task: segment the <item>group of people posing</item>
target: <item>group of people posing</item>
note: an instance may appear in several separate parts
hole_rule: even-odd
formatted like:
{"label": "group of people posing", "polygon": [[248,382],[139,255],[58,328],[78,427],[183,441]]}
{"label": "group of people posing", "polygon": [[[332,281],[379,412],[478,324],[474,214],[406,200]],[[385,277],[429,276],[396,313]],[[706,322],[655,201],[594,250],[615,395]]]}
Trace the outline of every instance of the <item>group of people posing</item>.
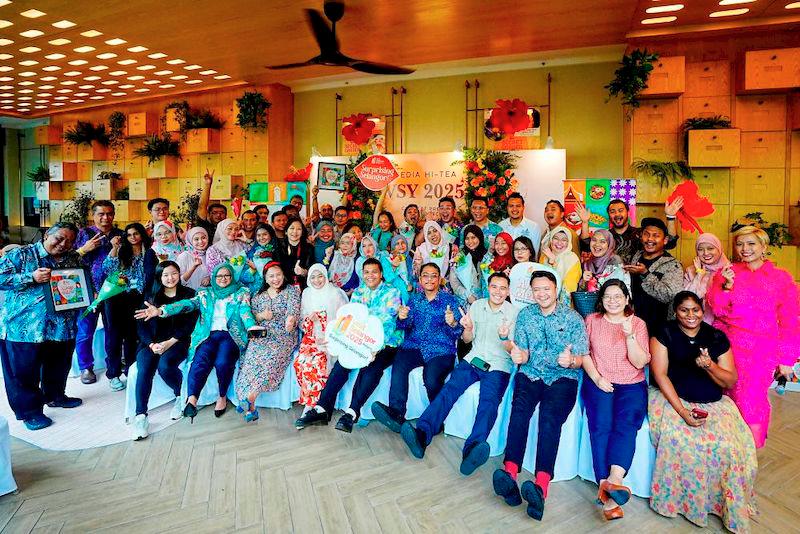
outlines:
{"label": "group of people posing", "polygon": [[[385,372],[391,366],[389,401],[370,405],[376,419],[403,439],[413,457],[422,458],[456,402],[472,384],[479,383],[479,400],[472,430],[464,445],[460,471],[468,476],[489,459],[488,439],[507,388],[513,387],[504,463],[493,475],[493,491],[512,507],[527,502],[527,515],[541,521],[564,423],[581,397],[587,419],[599,502],[605,519],[619,519],[632,493],[623,481],[633,462],[637,435],[646,417],[656,456],[650,502],[656,512],[705,525],[708,512],[720,516],[728,530],[746,532],[755,503],[756,449],[764,446],[770,419],[769,388],[775,376],[791,374],[800,346],[797,288],[791,276],[766,259],[769,238],[763,230],[745,225],[732,233],[735,262],[727,260],[721,239],[706,232],[697,239],[695,260],[685,269],[668,251],[678,242],[674,222],[681,200],[665,205],[665,220],[645,217],[638,228],[631,225],[626,204],[616,199],[608,205],[609,229],[589,230],[587,210],[578,210],[584,224],[578,234],[564,224],[564,205],[552,199],[544,209],[545,229],[524,216],[525,198],[515,193],[507,199],[508,219],[490,222],[487,198],[471,198],[469,223],[458,221],[453,198],[441,198],[436,217],[424,217],[416,205],[407,205],[400,223],[378,206],[374,228],[360,228],[345,206],[318,206],[315,189],[309,216],[301,220],[302,197],[271,216],[264,205],[229,220],[224,206],[207,201],[212,177],[206,176],[197,225],[184,231],[170,221],[168,200],[150,200],[151,221],[115,229],[113,203],[98,200],[92,208],[93,225],[79,230],[70,224],[53,225],[42,241],[7,252],[0,260],[0,286],[6,302],[0,313],[0,356],[9,404],[31,431],[53,424],[42,407],[76,408],[82,401],[64,394],[73,351],[77,352],[84,384],[96,382],[91,342],[100,316],[105,330],[106,375],[113,390],[124,390],[131,363],[137,365],[135,440],[148,437],[148,403],[156,371],[175,393],[172,419],[197,416],[199,398],[212,372],[216,375],[215,417],[226,413],[231,385],[244,421],[258,420],[258,395],[279,389],[290,366],[295,366],[303,412],[295,422],[297,430],[331,421],[338,395],[353,372],[331,357],[325,336],[340,307],[349,302],[364,304],[382,323],[385,344],[357,374],[350,400],[335,428],[350,433]],[[96,313],[54,312],[45,305],[45,292],[53,268],[88,267],[95,290],[110,276],[126,279],[125,291],[105,301]],[[414,423],[406,419],[410,372],[419,367],[430,404]],[[532,417],[539,408],[534,478],[518,485]],[[531,273],[527,303],[511,302],[510,272],[520,263]],[[571,306],[576,295],[591,296],[595,307],[580,314]]]}

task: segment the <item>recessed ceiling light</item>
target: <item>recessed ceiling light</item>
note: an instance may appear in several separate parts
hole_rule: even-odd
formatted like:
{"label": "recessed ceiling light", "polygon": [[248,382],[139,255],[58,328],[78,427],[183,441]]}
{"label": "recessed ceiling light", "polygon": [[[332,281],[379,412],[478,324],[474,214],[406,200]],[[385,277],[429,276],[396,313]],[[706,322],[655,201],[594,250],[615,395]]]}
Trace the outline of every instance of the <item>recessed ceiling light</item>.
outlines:
{"label": "recessed ceiling light", "polygon": [[13,55],[11,54],[3,53],[1,54],[0,55],[0,60],[5,60],[13,58]]}
{"label": "recessed ceiling light", "polygon": [[196,79],[194,80],[188,80],[184,83],[189,84],[195,84],[202,83],[202,80]]}
{"label": "recessed ceiling light", "polygon": [[90,99],[97,100],[101,100],[105,98],[104,96],[96,95],[95,96],[91,96]]}
{"label": "recessed ceiling light", "polygon": [[27,71],[18,73],[19,75],[20,76],[28,77],[35,76],[36,74],[35,72]]}
{"label": "recessed ceiling light", "polygon": [[76,24],[68,20],[62,20],[51,24],[55,27],[57,28],[64,29],[72,27],[76,25]]}
{"label": "recessed ceiling light", "polygon": [[5,28],[13,25],[13,23],[9,21],[5,20],[0,20],[0,28]]}
{"label": "recessed ceiling light", "polygon": [[9,110],[14,109],[14,106],[13,106],[5,105],[7,106],[3,106],[0,109],[4,109]]}
{"label": "recessed ceiling light", "polygon": [[70,93],[74,92],[70,89],[62,88],[63,89],[59,89],[55,92],[62,93]]}
{"label": "recessed ceiling light", "polygon": [[25,60],[19,62],[19,65],[26,66],[30,66],[38,64],[38,61],[34,60]]}
{"label": "recessed ceiling light", "polygon": [[20,13],[20,15],[24,16],[28,18],[37,18],[45,15],[47,14],[36,9],[31,9]]}
{"label": "recessed ceiling light", "polygon": [[667,16],[663,17],[660,17],[644,19],[640,22],[645,25],[652,24],[656,24],[672,22],[678,19],[676,16]]}
{"label": "recessed ceiling light", "polygon": [[787,4],[785,7],[785,9],[796,9],[800,8],[800,2],[794,2]]}
{"label": "recessed ceiling light", "polygon": [[50,60],[55,60],[62,59],[67,56],[63,55],[65,54],[57,53],[53,53],[45,56],[45,58],[46,58]]}
{"label": "recessed ceiling light", "polygon": [[127,89],[135,87],[135,85],[131,84],[126,84],[118,86],[120,87],[118,88],[122,89]]}
{"label": "recessed ceiling light", "polygon": [[14,70],[14,68],[10,66],[0,66],[0,72],[8,72]]}
{"label": "recessed ceiling light", "polygon": [[79,93],[75,93],[74,96],[81,97],[89,96],[90,93],[85,92],[81,92]]}
{"label": "recessed ceiling light", "polygon": [[14,78],[12,77],[0,77],[0,82],[9,82],[14,80]]}
{"label": "recessed ceiling light", "polygon": [[230,76],[228,75],[222,74],[224,75],[220,75],[214,76],[214,79],[221,80],[230,78]]}
{"label": "recessed ceiling light", "polygon": [[159,84],[161,80],[157,80],[153,79],[154,80],[148,80],[143,82],[143,84],[148,85]]}
{"label": "recessed ceiling light", "polygon": [[[51,105],[56,106],[61,106],[66,105],[62,102],[55,102]],[[56,98],[58,98],[57,96]]]}
{"label": "recessed ceiling light", "polygon": [[170,60],[167,60],[166,62],[167,64],[176,65],[185,63],[185,61],[181,59],[174,59]]}
{"label": "recessed ceiling light", "polygon": [[26,86],[35,85],[35,82],[29,80],[26,80],[18,82],[18,85],[22,86]]}
{"label": "recessed ceiling light", "polygon": [[32,53],[39,52],[41,49],[37,47],[33,46],[28,46],[30,47],[25,47],[20,49],[21,52],[26,53]]}
{"label": "recessed ceiling light", "polygon": [[32,100],[33,98],[29,96],[21,96],[17,97],[17,100],[27,101],[28,100]]}
{"label": "recessed ceiling light", "polygon": [[109,52],[105,52],[107,53],[98,54],[96,57],[101,60],[110,59],[117,57],[117,54]]}
{"label": "recessed ceiling light", "polygon": [[0,85],[0,90],[7,90],[12,89],[15,87],[12,85]]}
{"label": "recessed ceiling light", "polygon": [[97,93],[104,93],[111,92],[111,89],[107,88],[101,88],[96,90]]}
{"label": "recessed ceiling light", "polygon": [[95,50],[95,47],[94,47],[86,45],[80,47],[74,48],[74,51],[80,53],[87,53]]}
{"label": "recessed ceiling light", "polygon": [[196,64],[191,64],[193,65],[188,65],[184,67],[184,69],[189,70],[195,70],[203,68],[201,66]]}
{"label": "recessed ceiling light", "polygon": [[44,105],[37,105],[35,106],[34,107],[34,108],[39,109],[45,109],[48,107]]}
{"label": "recessed ceiling light", "polygon": [[166,55],[168,54],[161,53],[160,52],[156,53],[148,54],[148,57],[152,59],[160,59],[168,56]]}
{"label": "recessed ceiling light", "polygon": [[117,71],[113,71],[109,72],[109,75],[115,76],[119,76],[127,74],[127,72],[122,70],[115,70]]}
{"label": "recessed ceiling light", "polygon": [[90,67],[90,70],[94,71],[98,71],[107,70],[109,67],[105,65],[97,65]]}
{"label": "recessed ceiling light", "polygon": [[57,80],[57,77],[51,76],[46,76],[39,79],[42,81],[47,81],[45,82],[53,81]]}
{"label": "recessed ceiling light", "polygon": [[5,46],[13,43],[15,41],[5,38],[0,38],[0,46]]}
{"label": "recessed ceiling light", "polygon": [[88,30],[80,33],[82,36],[92,38],[92,37],[96,37],[102,35],[102,34],[103,33],[93,29],[92,30]]}
{"label": "recessed ceiling light", "polygon": [[115,46],[127,43],[127,41],[123,39],[119,38],[114,38],[112,39],[106,40],[105,43],[111,46]]}
{"label": "recessed ceiling light", "polygon": [[162,76],[174,73],[170,70],[161,70],[155,72],[154,75],[161,76]]}
{"label": "recessed ceiling light", "polygon": [[218,71],[214,70],[209,69],[209,70],[200,71],[199,74],[202,75],[207,75],[216,74],[217,72]]}
{"label": "recessed ceiling light", "polygon": [[78,66],[84,65],[88,63],[88,62],[89,61],[77,59],[79,60],[73,60],[68,62],[69,65]]}
{"label": "recessed ceiling light", "polygon": [[104,85],[115,85],[119,83],[117,80],[106,80],[102,82],[100,82]]}
{"label": "recessed ceiling light", "polygon": [[714,18],[734,16],[745,14],[751,11],[747,8],[740,8],[736,9],[717,11],[713,12],[709,14],[709,17]]}
{"label": "recessed ceiling light", "polygon": [[78,76],[82,73],[79,71],[69,71],[62,73],[66,76],[71,76],[69,77]]}
{"label": "recessed ceiling light", "polygon": [[130,76],[126,79],[133,81],[144,79],[146,77],[139,75],[133,75],[135,76]]}
{"label": "recessed ceiling light", "polygon": [[0,93],[0,98],[6,98],[13,97],[14,95],[14,93],[10,93],[6,92],[7,93]]}
{"label": "recessed ceiling light", "polygon": [[170,79],[175,80],[182,80],[188,78],[188,76],[184,75],[174,75],[176,76],[171,76]]}
{"label": "recessed ceiling light", "polygon": [[[38,100],[35,102],[40,103],[47,103],[50,101],[46,99],[41,99],[43,100]],[[38,96],[42,96],[41,93],[40,95],[36,95]]]}
{"label": "recessed ceiling light", "polygon": [[29,94],[35,92],[31,89],[21,89],[17,91],[17,92],[21,94]]}
{"label": "recessed ceiling light", "polygon": [[124,92],[115,92],[110,95],[117,97],[123,96],[126,96],[126,93]]}
{"label": "recessed ceiling light", "polygon": [[720,0],[719,5],[722,6],[733,5],[751,3],[755,2],[757,0]]}
{"label": "recessed ceiling light", "polygon": [[131,47],[127,49],[130,52],[137,53],[146,51],[149,48],[140,45],[138,46]]}
{"label": "recessed ceiling light", "polygon": [[80,85],[79,88],[82,89],[86,90],[87,89],[93,89],[95,86],[91,84],[86,84],[84,85]]}
{"label": "recessed ceiling light", "polygon": [[151,90],[148,88],[137,88],[139,89],[135,89],[134,92],[141,93],[145,92],[149,92]]}
{"label": "recessed ceiling light", "polygon": [[123,60],[117,61],[118,64],[123,65],[128,65],[137,63],[137,60],[131,59],[127,59]]}
{"label": "recessed ceiling light", "polygon": [[44,32],[35,29],[32,29],[21,32],[20,31],[20,35],[27,38],[33,38],[38,37],[45,34],[44,33]]}
{"label": "recessed ceiling light", "polygon": [[75,85],[79,82],[72,80],[66,80],[59,83],[62,85]]}
{"label": "recessed ceiling light", "polygon": [[68,39],[63,38],[59,38],[54,40],[48,41],[51,45],[57,46],[61,46],[72,42]]}
{"label": "recessed ceiling light", "polygon": [[93,81],[101,79],[101,78],[102,77],[93,75],[94,76],[89,76],[84,78],[84,80],[89,81]]}
{"label": "recessed ceiling light", "polygon": [[[82,99],[74,99],[70,101],[74,103],[82,103],[86,101]],[[54,105],[58,105],[58,103],[54,103]]]}
{"label": "recessed ceiling light", "polygon": [[136,66],[137,70],[148,71],[146,70],[151,70],[157,68],[153,65],[146,64],[148,65],[141,65],[137,67]]}
{"label": "recessed ceiling light", "polygon": [[38,88],[41,90],[46,90],[53,89],[54,87],[53,85],[45,84],[46,85],[42,85]]}
{"label": "recessed ceiling light", "polygon": [[61,67],[55,65],[52,65],[43,67],[42,68],[43,71],[51,72],[61,70]]}

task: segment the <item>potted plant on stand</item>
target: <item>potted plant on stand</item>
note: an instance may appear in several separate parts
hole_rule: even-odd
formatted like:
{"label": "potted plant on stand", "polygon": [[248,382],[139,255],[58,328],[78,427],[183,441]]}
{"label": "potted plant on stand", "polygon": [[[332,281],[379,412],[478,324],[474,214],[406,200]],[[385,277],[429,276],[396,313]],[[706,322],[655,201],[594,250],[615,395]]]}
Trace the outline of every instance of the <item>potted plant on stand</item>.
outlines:
{"label": "potted plant on stand", "polygon": [[104,124],[95,125],[90,122],[78,121],[74,127],[67,129],[64,133],[64,138],[65,142],[77,146],[78,151],[77,156],[79,161],[92,161],[105,160],[109,143],[109,137]]}
{"label": "potted plant on stand", "polygon": [[645,50],[635,49],[629,54],[623,56],[620,67],[615,72],[615,78],[604,87],[610,92],[606,102],[617,96],[622,96],[622,103],[627,121],[631,119],[634,109],[640,106],[638,96],[647,87],[647,81],[651,72],[654,68],[653,63],[658,60],[658,54],[649,52]]}
{"label": "potted plant on stand", "polygon": [[173,140],[167,132],[162,135],[154,135],[148,138],[141,147],[137,148],[134,152],[134,157],[147,157],[147,177],[151,178],[168,177],[177,176],[178,168],[178,162],[180,158],[180,144],[178,140]]}

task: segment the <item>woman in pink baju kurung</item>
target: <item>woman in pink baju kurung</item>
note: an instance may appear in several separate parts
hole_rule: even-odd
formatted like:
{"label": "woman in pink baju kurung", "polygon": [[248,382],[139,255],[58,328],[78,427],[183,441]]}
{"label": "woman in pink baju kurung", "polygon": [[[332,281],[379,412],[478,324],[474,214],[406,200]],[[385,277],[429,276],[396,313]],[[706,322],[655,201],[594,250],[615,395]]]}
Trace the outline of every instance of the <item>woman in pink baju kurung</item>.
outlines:
{"label": "woman in pink baju kurung", "polygon": [[[773,381],[776,368],[780,366],[784,374],[795,363],[800,352],[800,305],[798,301],[798,289],[791,275],[763,258],[767,243],[760,242],[757,233],[743,229],[745,234],[736,233],[736,249],[741,261],[716,273],[706,298],[715,316],[714,326],[725,332],[730,341],[738,374],[738,381],[727,393],[734,401],[752,431],[757,449],[765,445],[771,409],[768,392]],[[752,245],[754,250],[747,249]]]}

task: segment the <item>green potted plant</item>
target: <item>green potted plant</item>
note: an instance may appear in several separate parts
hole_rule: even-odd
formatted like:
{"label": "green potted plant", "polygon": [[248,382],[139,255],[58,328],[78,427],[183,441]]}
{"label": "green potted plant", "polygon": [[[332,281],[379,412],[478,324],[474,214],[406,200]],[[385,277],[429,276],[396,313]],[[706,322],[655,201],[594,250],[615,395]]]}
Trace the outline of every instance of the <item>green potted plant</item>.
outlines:
{"label": "green potted plant", "polygon": [[784,246],[791,244],[792,238],[788,226],[781,223],[770,223],[763,218],[763,212],[751,212],[736,220],[731,228],[731,233],[743,227],[750,225],[761,229],[768,235],[770,243],[770,247],[776,247],[780,249]]}
{"label": "green potted plant", "polygon": [[186,147],[188,152],[195,153],[208,153],[219,152],[220,148],[220,135],[219,130],[224,126],[225,121],[208,109],[194,110],[190,110],[187,119],[187,134]]}
{"label": "green potted plant", "polygon": [[129,200],[129,188],[130,187],[126,186],[122,188],[115,192],[115,200]]}
{"label": "green potted plant", "polygon": [[34,182],[47,182],[51,180],[51,175],[47,166],[41,164],[34,169],[34,170],[27,172],[27,175],[30,180]]}
{"label": "green potted plant", "polygon": [[236,99],[237,113],[236,124],[244,129],[259,130],[263,130],[267,128],[268,122],[268,110],[271,106],[271,102],[265,98],[262,93],[255,91],[246,91],[242,96]]}
{"label": "green potted plant", "polygon": [[627,55],[623,55],[620,67],[615,70],[615,78],[604,87],[609,91],[607,102],[613,98],[621,95],[623,108],[625,109],[626,117],[630,121],[633,110],[641,105],[637,97],[647,87],[647,81],[651,72],[654,68],[653,63],[658,60],[659,55],[645,50],[636,49]]}
{"label": "green potted plant", "polygon": [[186,137],[188,118],[190,111],[188,101],[175,101],[168,104],[165,108],[165,114],[162,118],[162,130],[166,132],[179,132],[181,140],[185,140]]}
{"label": "green potted plant", "polygon": [[83,190],[79,190],[76,194],[75,198],[69,203],[65,207],[59,219],[60,222],[69,222],[81,227],[85,226],[91,206],[95,198],[93,193]]}
{"label": "green potted plant", "polygon": [[112,158],[115,165],[122,156],[124,149],[126,115],[119,111],[114,111],[109,116],[108,120],[109,130],[108,135],[109,141],[108,145],[112,152]]}
{"label": "green potted plant", "polygon": [[102,171],[98,173],[97,180],[109,180],[114,179],[118,180],[122,178],[122,175],[119,173],[111,171]]}
{"label": "green potted plant", "polygon": [[669,186],[670,182],[679,182],[683,179],[694,180],[694,173],[690,166],[684,161],[678,161],[666,162],[651,160],[645,160],[641,158],[635,158],[631,166],[631,170],[637,175],[642,175],[655,178],[662,189]]}
{"label": "green potted plant", "polygon": [[180,202],[176,211],[172,216],[173,221],[179,224],[189,223],[193,226],[196,225],[197,211],[199,206],[199,202],[202,190],[198,189],[192,193],[187,193],[181,197]]}
{"label": "green potted plant", "polygon": [[90,122],[78,121],[75,126],[66,130],[63,135],[64,139],[66,143],[76,145],[78,149],[78,161],[89,161],[102,160],[106,159],[106,154],[109,143],[109,135],[103,123],[96,125]]}
{"label": "green potted plant", "polygon": [[688,155],[689,145],[689,130],[696,130],[725,129],[731,128],[731,122],[729,118],[719,115],[711,117],[695,117],[686,119],[681,126],[681,132],[683,139],[684,153]]}
{"label": "green potted plant", "polygon": [[147,138],[142,146],[134,150],[134,157],[146,157],[148,166],[148,177],[168,177],[177,175],[177,161],[180,157],[180,142],[171,138],[166,131],[163,135],[153,135]]}

